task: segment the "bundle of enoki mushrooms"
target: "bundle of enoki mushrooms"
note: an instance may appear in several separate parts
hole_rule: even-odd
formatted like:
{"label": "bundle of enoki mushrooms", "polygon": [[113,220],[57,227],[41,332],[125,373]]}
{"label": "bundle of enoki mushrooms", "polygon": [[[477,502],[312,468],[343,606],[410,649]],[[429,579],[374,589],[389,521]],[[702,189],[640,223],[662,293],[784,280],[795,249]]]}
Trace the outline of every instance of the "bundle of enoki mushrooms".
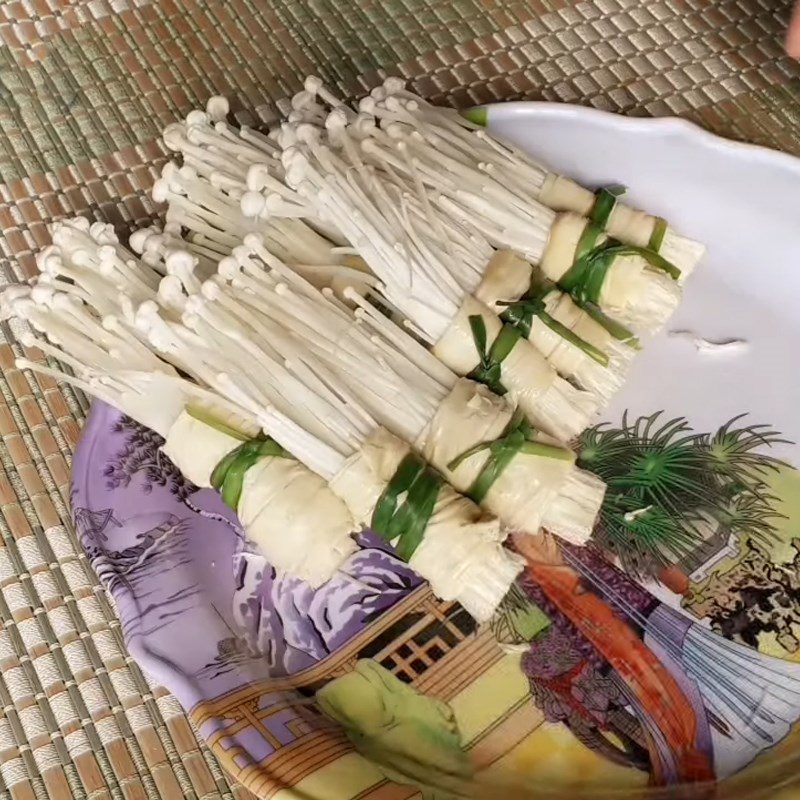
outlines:
{"label": "bundle of enoki mushrooms", "polygon": [[[165,437],[164,453],[198,486],[214,486],[237,512],[243,526],[275,567],[318,585],[331,577],[356,546],[349,531],[366,524],[394,545],[397,553],[425,578],[440,598],[459,601],[479,622],[489,619],[521,569],[521,559],[501,546],[508,533],[497,518],[454,490],[411,446],[382,426],[336,374],[286,332],[238,302],[219,279],[200,283],[187,266],[162,278],[114,244],[97,245],[96,233],[110,234],[80,223],[60,226],[56,245],[44,253],[50,276],[32,288],[14,287],[3,295],[3,314],[13,318],[21,339],[72,368],[74,376],[21,359],[20,365],[59,377],[108,402]],[[276,259],[275,266],[308,290],[314,289]],[[406,405],[409,416],[419,412],[411,392]],[[61,276],[69,274],[75,284],[67,284]]]}
{"label": "bundle of enoki mushrooms", "polygon": [[[214,122],[208,112],[193,112],[182,125],[168,129],[169,142],[180,149],[185,166],[167,165],[164,171],[180,194],[170,200],[159,181],[153,195],[158,199],[168,199],[167,218],[174,216],[173,203],[180,204],[176,213],[183,214],[185,202],[191,202],[206,225],[223,232],[235,212],[229,208],[224,213],[215,202],[209,200],[223,181],[232,197],[239,197],[242,213],[255,218],[235,221],[238,235],[249,229],[260,233],[268,250],[297,270],[298,257],[287,258],[285,249],[274,246],[273,238],[262,231],[279,222],[282,214],[303,215],[310,229],[323,230],[329,241],[330,259],[362,271],[366,266],[358,247],[339,246],[344,237],[329,220],[324,224],[314,204],[287,186],[278,148],[268,160],[253,144],[250,130],[242,127],[236,147],[230,141],[236,129],[224,122]],[[623,382],[637,343],[632,332],[612,321],[595,308],[591,314],[581,309],[540,272],[523,260],[510,255],[506,258],[492,261],[475,295],[508,321],[512,321],[562,378],[568,379],[595,398],[586,400],[593,408],[605,405]],[[159,231],[135,233],[130,244],[146,258],[151,257],[151,250],[164,249],[164,235]],[[297,139],[291,122],[273,135],[274,147],[291,147]],[[305,91],[293,99],[296,106],[306,109],[314,104],[314,96]],[[494,252],[487,239],[475,235],[478,252]],[[195,178],[178,186],[174,177],[184,173],[188,164]],[[183,231],[191,250],[196,232],[190,227]],[[227,255],[234,236],[216,251]],[[295,123],[304,119],[300,110],[288,115]],[[323,285],[307,270],[303,274],[318,286]],[[361,290],[370,283],[361,275]],[[291,193],[291,208],[287,208],[286,194]],[[217,105],[215,97],[209,104],[210,109]],[[392,306],[384,297],[384,306]]]}
{"label": "bundle of enoki mushrooms", "polygon": [[[505,325],[506,352],[498,354],[498,346],[489,347],[504,325],[492,310],[467,296],[443,267],[434,278],[441,278],[441,282],[430,277],[407,293],[406,280],[415,280],[415,274],[401,275],[408,272],[403,255],[389,243],[385,249],[391,257],[392,282],[388,283],[372,257],[372,252],[360,246],[359,241],[351,241],[353,248],[369,265],[380,281],[380,286],[371,286],[372,292],[381,299],[384,306],[396,310],[413,324],[415,330],[431,345],[438,345],[437,353],[459,374],[471,375],[489,383],[495,391],[509,392],[512,398],[541,429],[565,441],[584,429],[600,404],[598,397],[587,390],[577,388],[559,375],[555,368],[514,328]],[[486,241],[476,241],[470,248],[456,247],[456,255],[464,265],[485,263],[494,251]],[[481,367],[473,338],[471,324],[482,329],[484,348],[485,375],[478,376]],[[439,344],[449,321],[457,316],[456,330]],[[266,249],[280,258],[266,237],[262,237]],[[359,213],[343,205],[340,212],[346,216]],[[425,270],[438,266],[433,260],[423,259]],[[419,303],[416,298],[427,289],[430,293]],[[396,292],[397,279],[403,280],[404,285]],[[419,258],[410,268],[418,271]],[[445,219],[442,223],[452,229],[454,225]],[[477,319],[471,323],[468,318],[477,314]],[[459,342],[466,336],[466,345]]]}
{"label": "bundle of enoki mushrooms", "polygon": [[[493,310],[470,293],[469,286],[478,286],[484,268],[495,252],[489,243],[469,227],[433,207],[403,177],[352,166],[346,152],[328,146],[325,131],[304,123],[296,131],[304,139],[284,152],[288,182],[309,198],[345,235],[380,280],[379,291],[391,307],[396,308],[418,336],[430,346],[434,354],[456,373],[483,382],[497,393],[506,394],[540,430],[567,441],[587,426],[601,405],[598,396],[567,381],[522,334],[519,328],[502,320]],[[348,146],[347,150],[357,163],[357,154]]]}
{"label": "bundle of enoki mushrooms", "polygon": [[[313,211],[283,182],[279,148],[264,135],[246,127],[234,129],[223,120],[228,107],[224,98],[216,97],[209,101],[207,111],[192,111],[183,122],[170,125],[164,132],[163,139],[167,147],[182,154],[183,165],[168,161],[152,190],[153,200],[166,204],[164,228],[152,227],[137,231],[131,236],[130,246],[146,263],[154,265],[175,247],[187,250],[198,259],[198,273],[213,274],[219,259],[227,255],[250,232],[258,233],[272,252],[317,285],[328,285],[333,281],[364,282],[366,268],[360,260],[352,258],[338,234],[313,217]],[[265,213],[257,219],[259,210]]]}
{"label": "bundle of enoki mushrooms", "polygon": [[[354,289],[347,290],[345,298],[355,310],[338,301],[332,291],[321,291],[290,271],[267,251],[257,236],[252,235],[219,266],[219,273],[228,283],[224,290],[227,304],[237,303],[241,317],[258,321],[265,331],[289,331],[296,342],[335,375],[381,425],[410,444],[458,490],[492,513],[511,529],[534,535],[543,527],[576,544],[584,544],[591,534],[606,488],[597,477],[576,467],[573,451],[541,432],[503,396],[493,393],[487,386],[458,376]],[[224,289],[213,288],[221,296]]]}
{"label": "bundle of enoki mushrooms", "polygon": [[[295,96],[286,123],[265,137],[246,127],[237,129],[222,118],[228,106],[222,98],[212,98],[205,112],[192,112],[183,124],[171,127],[164,136],[199,178],[183,192],[219,230],[227,224],[206,197],[210,187],[224,184],[251,222],[237,222],[243,229],[277,224],[282,217],[300,218],[330,240],[335,257],[362,267],[338,244],[348,239],[357,254],[366,255],[358,240],[359,202],[341,194],[334,195],[344,216],[354,211],[350,226],[337,224],[310,187],[287,186],[285,150],[294,153],[299,137],[309,137],[307,126],[329,129],[316,138],[341,157],[348,181],[358,183],[369,201],[388,172],[396,193],[426,195],[419,205],[428,217],[432,206],[454,217],[472,236],[466,242],[480,252],[492,252],[494,246],[510,247],[529,258],[497,257],[475,269],[454,273],[460,289],[488,306],[530,340],[560,376],[592,396],[596,407],[603,407],[622,384],[638,343],[628,324],[644,332],[658,328],[672,312],[681,295],[674,279],[688,274],[703,252],[702,246],[675,233],[664,221],[624,207],[613,191],[604,190],[596,197],[565,178],[554,176],[508,143],[500,142],[450,109],[439,109],[404,90],[398,79],[389,79],[361,102],[359,113],[341,103],[315,78],[307,79],[306,90]],[[389,226],[388,244],[401,250],[392,214],[385,214],[381,222]],[[555,207],[590,214],[591,220],[573,215],[556,215],[535,198]],[[265,244],[275,255],[292,264],[265,236]],[[602,227],[619,240],[607,239]],[[567,436],[567,425],[557,433]],[[508,347],[508,335],[499,344]]]}
{"label": "bundle of enoki mushrooms", "polygon": [[[325,582],[357,547],[350,534],[356,526],[344,503],[332,493],[322,478],[262,432],[276,425],[291,446],[298,437],[314,465],[331,457],[326,447],[307,435],[273,405],[252,406],[246,403],[226,376],[229,358],[180,322],[188,304],[182,282],[192,278],[192,257],[177,253],[169,258],[172,274],[163,277],[121,248],[108,228],[79,218],[56,225],[53,245],[39,254],[41,274],[34,287],[12,286],[2,294],[2,312],[23,344],[36,346],[73,372],[21,359],[19,365],[52,375],[115,407],[165,438],[163,449],[186,478],[198,486],[218,488],[226,503],[237,510],[247,534],[278,571],[294,574],[315,587]],[[181,354],[196,352],[205,357],[197,373],[198,361],[182,359]],[[209,388],[211,381],[223,390]]]}
{"label": "bundle of enoki mushrooms", "polygon": [[[447,192],[452,201],[467,209],[476,203],[488,213],[493,233],[501,246],[508,246],[507,238],[521,236],[520,251],[534,255],[524,237],[524,219],[518,213],[533,200],[556,212],[568,212],[584,217],[618,242],[655,251],[687,277],[703,256],[705,249],[702,244],[679,234],[664,219],[630,208],[619,200],[624,191],[621,187],[609,187],[592,192],[566,177],[550,171],[526,152],[488,132],[465,116],[451,109],[434,106],[406,89],[401,79],[389,78],[359,103],[359,111],[380,122],[381,127],[391,138],[406,140],[410,157],[429,164],[434,149],[441,169],[459,183],[460,193]],[[317,78],[307,79],[307,91],[319,98],[313,113],[318,116],[325,109],[318,101],[337,107],[341,103],[322,87]],[[498,186],[507,187],[509,194],[497,194]],[[489,197],[483,194],[488,188],[495,203],[488,204]]]}

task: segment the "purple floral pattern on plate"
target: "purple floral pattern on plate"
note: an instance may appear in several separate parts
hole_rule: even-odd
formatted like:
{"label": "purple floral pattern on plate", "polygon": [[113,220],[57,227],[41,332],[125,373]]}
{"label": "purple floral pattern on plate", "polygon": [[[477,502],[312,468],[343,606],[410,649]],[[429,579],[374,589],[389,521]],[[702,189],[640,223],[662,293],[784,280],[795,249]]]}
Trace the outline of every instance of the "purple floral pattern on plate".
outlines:
{"label": "purple floral pattern on plate", "polygon": [[[333,579],[315,592],[291,576],[279,576],[246,539],[233,513],[214,490],[200,490],[187,481],[158,449],[163,440],[103,403],[94,404],[74,459],[72,493],[73,516],[80,541],[101,581],[115,600],[129,649],[142,666],[173,692],[186,710],[257,683],[292,675],[305,670],[346,643],[380,615],[419,586],[420,578],[381,545],[380,539],[368,533],[359,537],[361,548],[348,559]],[[256,760],[266,755],[262,741],[240,742]],[[219,721],[208,724],[202,732],[206,737],[219,728]],[[288,726],[274,735],[284,745]]]}

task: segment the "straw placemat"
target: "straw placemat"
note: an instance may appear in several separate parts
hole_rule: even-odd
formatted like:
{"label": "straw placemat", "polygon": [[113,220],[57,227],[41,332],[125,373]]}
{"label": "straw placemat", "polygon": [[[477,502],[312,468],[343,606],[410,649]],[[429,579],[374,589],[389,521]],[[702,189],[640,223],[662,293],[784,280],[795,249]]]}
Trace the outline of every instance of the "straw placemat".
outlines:
{"label": "straw placemat", "polygon": [[[162,128],[217,93],[227,94],[240,121],[271,122],[307,73],[317,73],[345,95],[359,95],[390,73],[409,78],[415,90],[437,102],[464,106],[502,99],[529,98],[581,103],[634,115],[682,115],[720,134],[800,153],[800,67],[782,56],[781,39],[790,7],[770,0],[627,0],[501,2],[497,0],[366,0],[342,3],[332,0],[13,0],[0,5],[0,225],[4,281],[24,280],[36,272],[33,253],[48,242],[48,222],[76,212],[114,223],[122,233],[159,215],[146,193],[167,158],[158,138]],[[69,465],[85,411],[85,400],[49,381],[19,372],[12,363],[22,350],[7,334],[0,346],[0,532],[0,798],[20,800],[76,798],[138,800],[142,798],[248,798],[252,795],[226,778],[169,693],[149,682],[126,653],[112,607],[96,581],[69,525]]]}

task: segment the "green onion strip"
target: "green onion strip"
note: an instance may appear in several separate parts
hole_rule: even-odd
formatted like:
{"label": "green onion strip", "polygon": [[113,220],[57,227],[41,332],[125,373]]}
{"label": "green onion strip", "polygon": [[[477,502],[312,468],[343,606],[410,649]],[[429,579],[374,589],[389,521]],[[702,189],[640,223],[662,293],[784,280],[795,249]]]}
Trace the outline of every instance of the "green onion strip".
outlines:
{"label": "green onion strip", "polygon": [[422,541],[428,524],[434,510],[439,491],[444,482],[442,477],[427,465],[425,461],[414,453],[409,453],[403,459],[375,505],[371,522],[371,529],[387,542],[392,542],[399,557],[408,563]]}
{"label": "green onion strip", "polygon": [[466,493],[473,501],[480,505],[493,485],[515,457],[519,454],[574,461],[576,455],[569,449],[532,440],[535,431],[518,408],[499,438],[493,441],[479,443],[460,454],[447,465],[449,470],[453,471],[468,458],[485,450],[489,450],[489,459]]}
{"label": "green onion strip", "polygon": [[[603,229],[607,228],[610,216],[620,197],[627,191],[624,186],[610,186],[599,189],[595,194],[595,201],[589,213],[589,220]],[[667,221],[660,217],[655,217],[654,226],[646,248],[656,253],[660,251],[668,226]]]}
{"label": "green onion strip", "polygon": [[659,252],[663,242],[668,226],[667,221],[662,218],[658,217],[655,220],[654,228],[648,243],[647,247],[655,252]]}
{"label": "green onion strip", "polygon": [[622,256],[637,255],[645,259],[650,266],[666,273],[676,281],[680,278],[681,270],[658,254],[668,227],[666,220],[656,217],[653,231],[646,247],[622,244],[612,238],[601,244],[597,244],[598,238],[602,235],[618,199],[626,190],[621,186],[611,186],[598,189],[595,202],[589,214],[589,221],[580,238],[576,250],[573,264],[558,282],[559,287],[570,294],[578,305],[585,311],[614,338],[638,349],[639,345],[638,339],[624,326],[609,318],[597,305],[605,278],[615,258]]}
{"label": "green onion strip", "polygon": [[623,186],[615,185],[599,189],[595,195],[596,198],[593,206],[589,214],[589,219],[602,229],[605,229],[611,214],[618,201],[618,198],[624,194],[626,190]]}
{"label": "green onion strip", "polygon": [[243,442],[248,440],[250,437],[238,430],[220,421],[204,409],[196,406],[188,405],[185,409],[186,413],[193,418],[224,434]]}
{"label": "green onion strip", "polygon": [[472,315],[468,318],[476,349],[480,360],[478,366],[466,376],[471,379],[484,384],[496,394],[503,395],[508,391],[501,381],[502,375],[502,363],[507,357],[521,338],[522,334],[517,328],[510,325],[504,325],[490,347],[488,347],[487,334],[485,321],[481,315]]}
{"label": "green onion strip", "polygon": [[224,456],[217,464],[211,474],[210,482],[213,487],[221,492],[223,501],[236,512],[241,496],[245,474],[252,467],[261,460],[268,457],[291,458],[291,455],[273,440],[266,437],[261,436],[246,441]]}
{"label": "green onion strip", "polygon": [[504,322],[517,328],[526,339],[530,337],[533,318],[536,317],[554,333],[564,339],[603,366],[607,366],[609,362],[607,354],[579,336],[550,315],[545,309],[545,298],[549,292],[557,287],[551,281],[540,280],[533,268],[530,287],[524,296],[515,301],[498,301],[498,305],[506,306],[506,310],[500,316]]}
{"label": "green onion strip", "polygon": [[602,231],[595,223],[589,222],[582,234],[577,245],[573,264],[557,282],[560,287],[572,295],[579,304],[588,303],[597,304],[607,272],[617,257],[633,255],[640,256],[653,268],[663,271],[676,281],[681,275],[681,270],[652,250],[634,245],[622,244],[612,238],[600,244],[595,244]]}
{"label": "green onion strip", "polygon": [[584,312],[602,327],[615,339],[623,343],[636,350],[640,350],[640,342],[633,332],[620,323],[612,319],[607,315],[596,305],[589,303],[578,304]]}

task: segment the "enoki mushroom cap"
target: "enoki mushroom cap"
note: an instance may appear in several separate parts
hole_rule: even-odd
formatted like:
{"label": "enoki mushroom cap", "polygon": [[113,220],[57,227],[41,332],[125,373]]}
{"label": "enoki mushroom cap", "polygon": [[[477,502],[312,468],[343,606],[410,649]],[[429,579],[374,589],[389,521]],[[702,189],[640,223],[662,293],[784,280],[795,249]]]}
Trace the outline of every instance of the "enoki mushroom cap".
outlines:
{"label": "enoki mushroom cap", "polygon": [[377,126],[374,117],[364,113],[360,113],[350,124],[350,125],[360,140],[371,135],[375,130]]}
{"label": "enoki mushroom cap", "polygon": [[124,330],[120,320],[116,315],[108,314],[101,319],[101,326],[107,331],[114,333],[118,333]]}
{"label": "enoki mushroom cap", "polygon": [[310,75],[306,77],[304,84],[304,88],[306,91],[316,95],[323,86],[323,81],[318,76]]}
{"label": "enoki mushroom cap", "polygon": [[76,265],[80,267],[92,268],[93,264],[91,252],[81,248],[80,249],[76,249],[69,254],[70,260]]}
{"label": "enoki mushroom cap", "polygon": [[166,179],[160,178],[154,182],[151,192],[151,196],[156,203],[166,203],[171,193],[169,183]]}
{"label": "enoki mushroom cap", "polygon": [[203,132],[200,125],[195,123],[188,126],[186,132],[186,138],[190,144],[197,145],[202,145],[204,140]]}
{"label": "enoki mushroom cap", "polygon": [[212,278],[203,282],[201,286],[201,292],[202,296],[209,300],[213,301],[218,300],[222,293],[222,289],[218,282]]}
{"label": "enoki mushroom cap", "polygon": [[217,271],[222,278],[228,281],[233,281],[241,274],[242,264],[236,258],[229,256],[220,260],[218,264]]}
{"label": "enoki mushroom cap", "polygon": [[297,148],[292,148],[285,151],[282,157],[282,162],[284,167],[286,180],[287,184],[291,187],[296,188],[306,179],[308,172],[309,164],[308,157]]}
{"label": "enoki mushroom cap", "polygon": [[234,285],[242,285],[242,280],[244,277],[244,273],[251,274],[255,271],[257,272],[263,270],[263,263],[252,258],[256,253],[255,249],[247,247],[246,245],[241,245],[233,249],[231,256],[238,266],[238,270],[232,279],[226,279],[218,270],[217,274],[219,277],[220,281],[230,280]]}
{"label": "enoki mushroom cap", "polygon": [[[191,331],[196,332],[200,322],[200,316],[196,313],[185,310],[181,315],[181,322],[184,326],[186,328]],[[187,304],[188,306],[188,299]]]}
{"label": "enoki mushroom cap", "polygon": [[315,144],[319,142],[321,138],[321,129],[317,126],[307,122],[296,125],[295,130],[296,136],[298,141],[304,144]]}
{"label": "enoki mushroom cap", "polygon": [[381,148],[377,141],[373,139],[369,138],[365,138],[358,143],[362,151],[367,154],[377,154],[381,152]]}
{"label": "enoki mushroom cap", "polygon": [[292,124],[282,123],[280,127],[276,132],[275,135],[278,146],[285,151],[297,143],[296,126]]}
{"label": "enoki mushroom cap", "polygon": [[198,176],[197,170],[193,167],[185,164],[178,169],[175,177],[178,182],[197,180]]}
{"label": "enoki mushroom cap", "polygon": [[[38,326],[32,321],[31,317],[36,314],[37,308],[37,304],[28,296],[21,296],[10,301],[9,305],[11,312],[9,316],[16,317],[22,320],[30,321],[38,330]],[[50,337],[53,341],[57,341],[54,337]]]}
{"label": "enoki mushroom cap", "polygon": [[253,164],[248,170],[246,177],[246,183],[248,190],[257,192],[263,189],[271,176],[269,169],[265,164]]}
{"label": "enoki mushroom cap", "polygon": [[207,126],[209,123],[209,115],[204,111],[197,109],[188,112],[186,119],[186,124],[188,127],[195,126]]}
{"label": "enoki mushroom cap", "polygon": [[173,161],[168,161],[163,165],[160,175],[161,178],[168,182],[172,182],[178,174],[180,169],[177,163]]}
{"label": "enoki mushroom cap", "polygon": [[31,289],[28,286],[16,284],[5,288],[0,294],[0,318],[6,320],[14,316],[18,316],[24,319],[22,315],[17,313],[17,303],[22,300],[29,298]]}
{"label": "enoki mushroom cap", "polygon": [[161,234],[161,230],[154,226],[138,229],[131,234],[128,241],[130,247],[136,254],[142,254],[147,247],[148,241],[155,235]]}
{"label": "enoki mushroom cap", "polygon": [[75,229],[71,226],[62,223],[53,226],[52,235],[53,244],[59,247],[67,247],[73,243],[76,238],[75,233]]}
{"label": "enoki mushroom cap", "polygon": [[179,277],[184,277],[192,275],[198,262],[197,259],[185,250],[176,249],[169,252],[164,259],[168,275],[173,275]]}
{"label": "enoki mushroom cap", "polygon": [[250,218],[255,218],[260,216],[262,212],[267,209],[267,200],[257,191],[247,191],[242,196],[240,203],[241,210],[244,216]]}
{"label": "enoki mushroom cap", "polygon": [[89,316],[89,311],[85,304],[78,298],[68,293],[56,291],[51,287],[47,286],[41,287],[50,291],[49,304],[55,309],[64,311],[81,316]]}
{"label": "enoki mushroom cap", "polygon": [[291,99],[291,105],[293,109],[302,111],[316,105],[316,94],[306,90],[304,90],[295,94]]}
{"label": "enoki mushroom cap", "polygon": [[99,244],[118,244],[119,240],[114,230],[114,227],[110,223],[96,222],[91,224],[89,231],[89,235]]}
{"label": "enoki mushroom cap", "polygon": [[226,97],[220,95],[216,95],[209,98],[206,105],[206,113],[211,120],[216,122],[224,120],[230,112],[230,104]]}
{"label": "enoki mushroom cap", "polygon": [[173,338],[168,327],[160,315],[158,305],[153,301],[148,300],[142,303],[135,311],[133,318],[133,324],[147,339],[153,347],[159,350],[169,350],[173,345]]}
{"label": "enoki mushroom cap", "polygon": [[389,94],[383,102],[384,107],[389,111],[393,112],[397,112],[403,109],[403,104],[400,98],[393,95]]}
{"label": "enoki mushroom cap", "polygon": [[116,250],[114,246],[110,244],[104,244],[97,248],[97,257],[100,267],[102,273],[111,272],[113,268],[113,263],[116,257]]}
{"label": "enoki mushroom cap", "polygon": [[[341,132],[345,130],[347,126],[347,116],[345,110],[340,107],[332,110],[327,116],[325,120],[325,126],[328,131],[333,132]],[[319,136],[319,132],[317,128],[317,139]]]}
{"label": "enoki mushroom cap", "polygon": [[167,303],[173,304],[177,302],[183,302],[186,298],[183,289],[183,285],[178,276],[170,274],[162,278],[159,284],[157,295],[159,299]]}
{"label": "enoki mushroom cap", "polygon": [[406,87],[406,82],[402,78],[395,76],[391,76],[384,79],[383,86],[387,93],[392,94],[402,91]]}
{"label": "enoki mushroom cap", "polygon": [[216,188],[222,188],[229,192],[231,191],[230,184],[230,179],[222,172],[218,170],[214,170],[209,174],[208,179],[211,185]]}
{"label": "enoki mushroom cap", "polygon": [[29,294],[30,298],[38,305],[49,307],[53,304],[53,300],[56,293],[52,287],[45,284],[38,284],[38,283],[32,287]]}
{"label": "enoki mushroom cap", "polygon": [[135,311],[135,326],[146,332],[154,324],[155,320],[159,319],[159,309],[157,303],[152,300],[146,300],[141,303]]}
{"label": "enoki mushroom cap", "polygon": [[40,272],[54,274],[58,272],[62,267],[62,263],[60,251],[58,247],[54,245],[49,245],[37,253],[36,258],[36,265]]}
{"label": "enoki mushroom cap", "polygon": [[241,249],[237,247],[234,251],[234,256],[238,258],[243,257],[248,258],[253,251],[264,246],[264,240],[262,235],[252,232],[245,235],[243,242],[244,245],[247,250],[243,253],[237,252]]}
{"label": "enoki mushroom cap", "polygon": [[85,217],[77,216],[59,222],[57,227],[64,227],[85,232],[89,231],[92,223]]}
{"label": "enoki mushroom cap", "polygon": [[170,237],[161,233],[153,233],[145,244],[144,253],[142,254],[143,258],[150,258],[151,261],[154,257],[157,262],[159,258],[166,250],[167,246],[170,241]]}
{"label": "enoki mushroom cap", "polygon": [[384,125],[382,128],[389,137],[398,141],[398,143],[405,145],[405,140],[409,133],[408,127],[402,123],[398,122],[391,122]]}
{"label": "enoki mushroom cap", "polygon": [[185,126],[181,123],[174,123],[166,127],[162,134],[162,139],[167,148],[174,152],[179,152],[182,148],[186,140],[185,135]]}

